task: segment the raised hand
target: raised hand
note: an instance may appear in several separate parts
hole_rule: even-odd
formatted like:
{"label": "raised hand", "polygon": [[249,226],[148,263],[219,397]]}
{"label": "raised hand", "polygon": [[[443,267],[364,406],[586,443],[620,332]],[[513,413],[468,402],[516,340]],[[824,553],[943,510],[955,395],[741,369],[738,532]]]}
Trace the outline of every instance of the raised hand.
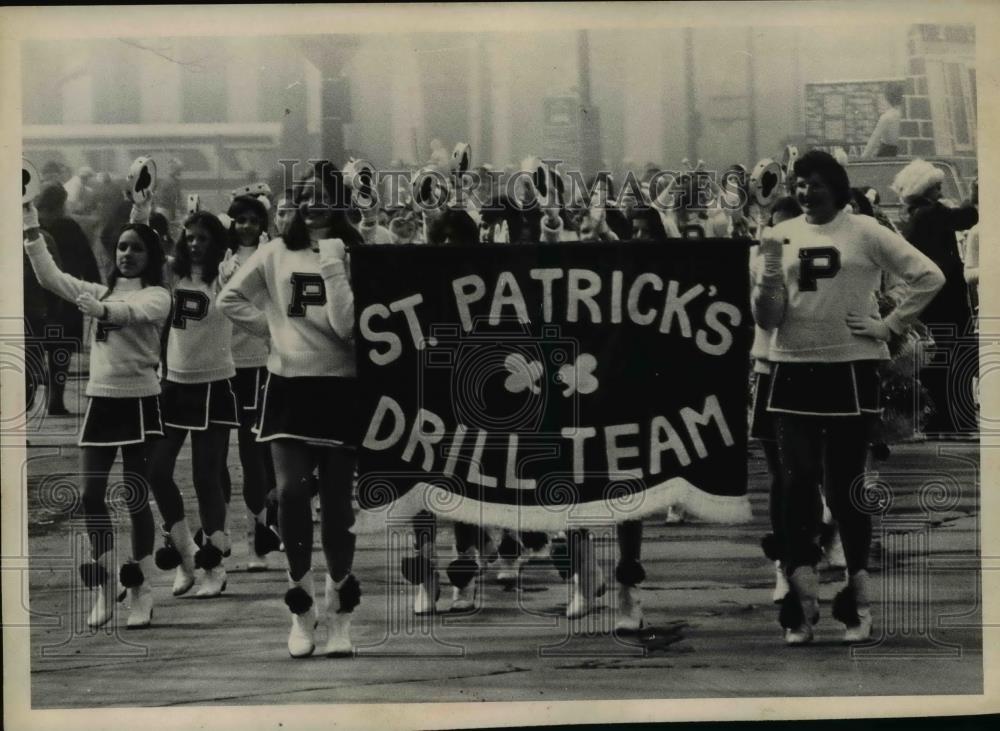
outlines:
{"label": "raised hand", "polygon": [[37,237],[40,227],[37,210],[32,202],[30,202],[22,206],[22,228],[25,240],[31,241]]}
{"label": "raised hand", "polygon": [[239,256],[233,253],[232,249],[227,249],[223,259],[220,263],[218,273],[219,279],[221,284],[225,285],[239,267],[241,263]]}

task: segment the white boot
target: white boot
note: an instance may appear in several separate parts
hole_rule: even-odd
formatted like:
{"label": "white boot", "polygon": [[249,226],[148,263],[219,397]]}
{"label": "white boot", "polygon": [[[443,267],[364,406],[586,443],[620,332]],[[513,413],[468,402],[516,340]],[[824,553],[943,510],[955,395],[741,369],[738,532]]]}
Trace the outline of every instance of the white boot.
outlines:
{"label": "white boot", "polygon": [[199,598],[209,598],[218,596],[225,590],[227,583],[227,575],[222,562],[222,556],[229,550],[229,537],[222,530],[205,537],[205,544],[198,554],[201,566],[204,570],[204,576],[201,584],[195,596]]}
{"label": "white boot", "polygon": [[312,572],[308,571],[298,582],[292,581],[289,576],[289,588],[285,596],[285,602],[291,612],[292,623],[287,645],[289,653],[293,658],[309,657],[315,649],[314,634],[318,622],[317,611],[314,600],[315,593]]}
{"label": "white boot", "polygon": [[792,626],[783,622],[784,627],[786,644],[793,645],[807,644],[813,640],[813,626],[818,620],[818,577],[815,569],[810,566],[799,566],[789,578],[789,584],[792,590],[784,601],[796,600],[799,605],[797,612],[799,620]]}
{"label": "white boot", "polygon": [[453,585],[452,601],[449,612],[471,612],[477,608],[478,563],[473,549],[469,549],[449,566],[449,577]]}
{"label": "white boot", "polygon": [[581,556],[576,557],[577,565],[571,578],[571,587],[570,598],[566,610],[566,616],[571,619],[585,616],[593,610],[596,598],[604,594],[606,589],[603,574],[596,561],[592,538],[588,535],[581,543]]}
{"label": "white boot", "polygon": [[440,594],[440,586],[437,572],[432,571],[430,575],[426,581],[416,585],[416,593],[414,598],[413,613],[416,615],[425,615],[434,613],[436,609],[436,604]]}
{"label": "white boot", "polygon": [[497,582],[503,585],[508,586],[516,585],[519,576],[521,561],[520,557],[513,558],[501,557],[498,562],[498,569],[496,577]]}
{"label": "white boot", "polygon": [[[837,616],[839,620],[845,623],[844,643],[865,642],[872,636],[872,620],[870,594],[870,576],[866,570],[862,570],[849,577],[847,591],[852,594],[853,602],[854,616],[847,617]],[[838,602],[835,598],[835,613],[840,614]]]}
{"label": "white boot", "polygon": [[327,574],[325,585],[325,613],[328,631],[328,638],[323,652],[328,657],[346,657],[353,656],[354,650],[350,637],[350,628],[353,609],[360,602],[360,588],[356,579],[351,573],[338,584]]}
{"label": "white boot", "polygon": [[789,591],[789,585],[780,561],[774,561],[775,573],[775,587],[772,596],[773,603],[780,604]]}
{"label": "white boot", "polygon": [[637,632],[645,626],[644,616],[641,605],[641,592],[638,586],[629,586],[618,583],[618,612],[615,625],[615,632]]}
{"label": "white boot", "polygon": [[94,559],[94,572],[100,575],[93,578],[97,579],[104,578],[93,586],[95,596],[92,608],[88,616],[87,625],[92,628],[101,627],[111,620],[114,614],[114,606],[118,597],[118,573],[114,563],[113,551],[108,551]]}
{"label": "white boot", "polygon": [[141,579],[140,583],[128,587],[129,607],[129,614],[127,620],[127,629],[147,628],[150,624],[153,612],[153,596],[151,582],[153,576],[154,564],[152,555],[148,555],[136,563],[134,561],[131,565],[137,568],[138,572],[134,575],[123,567],[121,579],[124,585],[128,578],[130,584]]}
{"label": "white boot", "polygon": [[260,514],[256,515],[248,509],[246,513],[247,517],[247,525],[246,534],[248,555],[247,564],[247,572],[255,572],[266,571],[268,567],[267,561],[265,556],[257,553],[255,542],[258,525],[262,525],[265,521],[266,515],[266,511],[262,510]]}
{"label": "white boot", "polygon": [[187,593],[195,584],[195,565],[194,556],[198,549],[194,541],[188,525],[186,519],[182,519],[171,526],[169,533],[171,545],[180,555],[181,562],[177,567],[172,589],[173,596],[180,596]]}

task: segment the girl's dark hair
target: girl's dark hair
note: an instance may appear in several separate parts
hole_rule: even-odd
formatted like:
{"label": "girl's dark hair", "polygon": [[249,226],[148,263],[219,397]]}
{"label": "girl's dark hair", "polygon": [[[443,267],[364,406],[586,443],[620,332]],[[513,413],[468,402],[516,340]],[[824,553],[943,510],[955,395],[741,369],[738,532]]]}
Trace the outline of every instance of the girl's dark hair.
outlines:
{"label": "girl's dark hair", "polygon": [[617,197],[615,182],[612,175],[605,171],[603,171],[592,177],[586,182],[588,191],[592,191],[600,181],[604,181],[607,187],[607,196],[609,200],[615,200]]}
{"label": "girl's dark hair", "polygon": [[816,173],[833,192],[836,207],[842,209],[851,201],[851,193],[849,180],[846,170],[836,160],[833,156],[824,151],[814,149],[809,151],[795,161],[793,168],[794,175],[798,178],[807,178]]}
{"label": "girl's dark hair", "polygon": [[[121,228],[118,237],[118,241],[125,232],[134,231],[146,247],[147,263],[145,269],[140,273],[139,277],[143,287],[163,286],[163,273],[166,257],[162,244],[158,235],[150,226],[139,223],[130,223]],[[121,275],[117,266],[113,266],[108,278],[107,291],[100,299],[105,299],[111,294],[118,279]],[[117,240],[114,248],[117,249]]]}
{"label": "girl's dark hair", "polygon": [[[506,193],[501,193],[492,197],[489,203],[481,209],[481,216],[483,224],[492,228],[502,221],[507,223],[509,243],[539,243],[541,236],[541,224],[542,214],[538,206],[523,208],[514,203]],[[522,234],[525,228],[529,229],[527,239]]]}
{"label": "girl's dark hair", "polygon": [[478,228],[475,222],[466,211],[458,209],[446,209],[442,215],[429,224],[427,232],[428,243],[435,244],[469,244],[478,242]]}
{"label": "girl's dark hair", "polygon": [[269,232],[269,223],[268,210],[257,196],[242,195],[235,197],[228,208],[227,215],[234,221],[231,225],[228,232],[228,245],[230,250],[236,253],[241,243],[235,229],[235,218],[248,213],[254,215],[260,223],[262,232]]}
{"label": "girl's dark hair", "polygon": [[[322,186],[322,200],[325,205],[329,206],[332,216],[328,231],[330,238],[340,238],[348,248],[365,243],[361,234],[350,222],[347,215],[350,205],[350,196],[341,171],[331,161],[314,161],[311,172],[293,188],[293,199],[297,204],[303,199],[310,186],[318,184]],[[287,248],[291,250],[299,250],[311,247],[308,228],[302,216],[301,211],[297,211],[283,239]]]}
{"label": "girl's dark hair", "polygon": [[899,82],[890,82],[886,85],[884,94],[886,99],[892,107],[897,107],[903,105],[904,89],[904,85]]}
{"label": "girl's dark hair", "polygon": [[785,196],[780,198],[773,204],[768,222],[773,222],[775,214],[785,214],[790,218],[794,218],[802,215],[803,211],[795,196]]}
{"label": "girl's dark hair", "polygon": [[875,218],[874,210],[863,189],[857,188],[851,188],[851,202],[857,209],[857,213]]}
{"label": "girl's dark hair", "polygon": [[165,254],[171,254],[173,245],[169,230],[169,222],[165,215],[157,211],[150,213],[149,225],[159,236]]}
{"label": "girl's dark hair", "polygon": [[[646,223],[646,228],[650,231],[649,239],[637,239],[640,240],[651,240],[660,243],[664,243],[669,240],[661,218],[657,210],[649,206],[639,206],[633,209],[632,216],[632,221],[641,220]],[[633,222],[631,226],[630,236],[634,236],[635,227]]]}
{"label": "girl's dark hair", "polygon": [[[195,226],[200,226],[207,230],[211,242],[202,265],[202,282],[209,283],[214,281],[218,274],[219,264],[225,255],[228,242],[228,233],[219,219],[213,214],[207,211],[197,211],[189,216],[183,223],[185,230]],[[186,231],[181,236],[175,247],[175,255],[172,268],[175,274],[181,278],[190,277],[192,265]]]}

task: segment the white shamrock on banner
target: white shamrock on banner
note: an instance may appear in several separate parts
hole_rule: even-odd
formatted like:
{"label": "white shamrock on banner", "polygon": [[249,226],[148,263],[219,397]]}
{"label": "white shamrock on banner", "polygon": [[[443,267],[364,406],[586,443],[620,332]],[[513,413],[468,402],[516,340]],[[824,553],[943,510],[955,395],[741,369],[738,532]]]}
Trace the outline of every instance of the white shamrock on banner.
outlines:
{"label": "white shamrock on banner", "polygon": [[578,357],[575,363],[563,365],[558,371],[557,380],[564,384],[565,388],[563,395],[568,398],[575,392],[581,394],[590,394],[597,390],[600,381],[594,375],[597,365],[596,359],[592,354],[584,353]]}
{"label": "white shamrock on banner", "polygon": [[541,394],[541,388],[538,383],[542,376],[543,372],[542,364],[536,360],[528,361],[521,353],[511,353],[505,357],[505,367],[509,374],[505,381],[505,388],[512,393],[518,393],[525,390],[529,390],[534,394]]}

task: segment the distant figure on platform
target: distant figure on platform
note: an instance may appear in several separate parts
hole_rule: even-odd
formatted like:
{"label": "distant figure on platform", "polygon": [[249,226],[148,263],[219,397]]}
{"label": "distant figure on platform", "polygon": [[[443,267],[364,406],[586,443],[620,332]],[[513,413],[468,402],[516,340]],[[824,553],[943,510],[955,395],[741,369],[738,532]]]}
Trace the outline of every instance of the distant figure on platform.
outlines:
{"label": "distant figure on platform", "polygon": [[[80,280],[96,283],[101,281],[96,260],[91,249],[88,238],[78,223],[66,215],[67,191],[59,184],[46,184],[35,201],[41,229],[53,239],[58,255],[61,270]],[[64,390],[70,363],[63,356],[63,348],[60,343],[54,342],[45,346],[48,372],[47,411],[49,416],[64,416],[70,413],[64,405]],[[82,351],[83,328],[83,318],[78,308],[62,299],[51,301],[47,314],[47,324],[62,326],[62,337],[80,342],[78,351]]]}
{"label": "distant figure on platform", "polygon": [[882,113],[870,138],[861,156],[862,158],[883,157],[896,157],[899,153],[899,145],[900,125],[902,114],[904,87],[901,82],[890,82],[886,87],[884,94],[886,100],[891,107]]}

